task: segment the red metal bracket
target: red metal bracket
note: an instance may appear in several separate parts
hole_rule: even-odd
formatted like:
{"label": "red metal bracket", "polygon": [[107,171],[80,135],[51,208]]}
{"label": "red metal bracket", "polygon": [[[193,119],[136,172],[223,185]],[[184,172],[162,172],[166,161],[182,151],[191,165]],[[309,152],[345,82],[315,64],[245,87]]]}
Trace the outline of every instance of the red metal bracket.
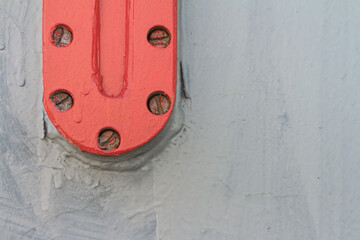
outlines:
{"label": "red metal bracket", "polygon": [[60,133],[71,143],[83,151],[101,155],[119,155],[135,149],[149,142],[164,128],[170,117],[175,104],[177,75],[177,0],[154,0],[148,1],[126,0],[61,0],[63,1],[44,0],[43,19],[43,42],[44,106],[50,119]]}

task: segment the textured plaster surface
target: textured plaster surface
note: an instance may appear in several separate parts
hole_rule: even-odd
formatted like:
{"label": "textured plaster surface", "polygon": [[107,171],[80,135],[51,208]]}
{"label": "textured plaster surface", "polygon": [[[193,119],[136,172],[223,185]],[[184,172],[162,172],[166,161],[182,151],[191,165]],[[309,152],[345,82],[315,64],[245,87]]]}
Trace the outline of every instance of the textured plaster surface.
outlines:
{"label": "textured plaster surface", "polygon": [[177,113],[162,140],[146,153],[121,159],[119,164],[100,164],[102,159],[94,159],[77,151],[61,139],[43,112],[42,99],[42,0],[0,0],[0,239],[109,239],[132,240],[305,240],[309,239],[330,240],[358,240],[360,235],[360,47],[360,2],[353,0],[185,0],[181,0],[179,54],[183,69],[183,88],[179,86],[182,97],[178,102]]}

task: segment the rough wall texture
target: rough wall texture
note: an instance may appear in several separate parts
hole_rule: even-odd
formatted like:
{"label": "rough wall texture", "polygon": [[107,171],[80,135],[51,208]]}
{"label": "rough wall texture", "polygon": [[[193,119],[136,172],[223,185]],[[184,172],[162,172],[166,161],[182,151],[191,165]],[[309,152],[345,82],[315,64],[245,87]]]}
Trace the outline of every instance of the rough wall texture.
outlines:
{"label": "rough wall texture", "polygon": [[181,0],[180,27],[182,36],[179,41],[185,87],[178,111],[185,113],[185,119],[177,117],[172,135],[156,152],[126,160],[128,165],[140,161],[138,168],[124,166],[110,171],[90,165],[92,161],[63,142],[44,115],[42,105],[42,0],[0,0],[0,239],[47,239],[200,240],[290,240],[318,239],[323,240],[358,240],[360,235],[360,93],[360,30],[360,2],[353,0],[223,0]]}

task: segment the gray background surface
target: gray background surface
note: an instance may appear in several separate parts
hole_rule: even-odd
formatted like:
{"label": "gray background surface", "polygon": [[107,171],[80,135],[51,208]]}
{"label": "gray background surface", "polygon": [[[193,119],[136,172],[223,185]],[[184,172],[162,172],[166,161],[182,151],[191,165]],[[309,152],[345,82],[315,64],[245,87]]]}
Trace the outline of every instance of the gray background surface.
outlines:
{"label": "gray background surface", "polygon": [[182,130],[163,146],[161,151],[146,156],[146,163],[134,171],[106,171],[79,160],[79,154],[67,150],[68,144],[59,144],[58,135],[44,114],[42,104],[42,0],[0,0],[0,168],[0,239],[110,239],[133,240],[309,240],[358,240],[360,235],[360,65],[360,0],[181,0],[179,58],[183,62],[185,91],[189,95],[180,102],[185,117]]}

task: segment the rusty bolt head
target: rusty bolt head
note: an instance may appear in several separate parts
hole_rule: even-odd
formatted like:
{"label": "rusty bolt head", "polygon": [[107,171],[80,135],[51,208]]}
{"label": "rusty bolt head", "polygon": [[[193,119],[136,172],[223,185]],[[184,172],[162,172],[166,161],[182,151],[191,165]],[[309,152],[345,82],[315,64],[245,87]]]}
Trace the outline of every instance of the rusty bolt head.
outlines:
{"label": "rusty bolt head", "polygon": [[58,25],[60,26],[57,26],[52,34],[52,38],[54,42],[54,45],[58,47],[65,47],[69,45],[72,42],[73,38],[72,32],[69,29],[69,28],[63,25]]}
{"label": "rusty bolt head", "polygon": [[148,107],[150,111],[151,112],[156,115],[162,115],[166,113],[170,110],[171,107],[171,103],[169,97],[164,94],[160,93],[155,94],[151,95],[148,101]]}
{"label": "rusty bolt head", "polygon": [[170,34],[165,30],[161,28],[156,28],[151,30],[148,36],[149,43],[154,46],[157,47],[161,47],[165,48],[170,44],[171,40]]}
{"label": "rusty bolt head", "polygon": [[53,103],[55,103],[55,107],[59,109],[59,110],[63,112],[69,110],[73,105],[73,100],[72,96],[68,93],[63,91],[59,91],[54,94],[50,98]]}
{"label": "rusty bolt head", "polygon": [[107,130],[102,131],[99,136],[98,139],[98,144],[100,149],[104,151],[110,151],[114,150],[118,148],[120,144],[120,136],[115,130],[109,129],[105,129]]}

